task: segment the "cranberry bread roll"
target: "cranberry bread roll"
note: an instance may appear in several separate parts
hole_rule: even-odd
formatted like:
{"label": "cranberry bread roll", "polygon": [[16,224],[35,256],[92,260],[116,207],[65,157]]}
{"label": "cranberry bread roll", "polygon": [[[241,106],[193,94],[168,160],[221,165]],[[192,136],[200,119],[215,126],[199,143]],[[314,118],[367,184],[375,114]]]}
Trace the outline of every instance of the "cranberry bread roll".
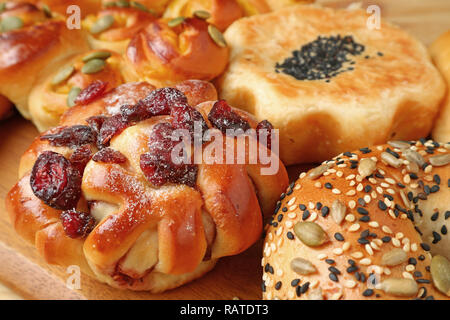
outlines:
{"label": "cranberry bread roll", "polygon": [[448,231],[450,224],[450,145],[422,140],[418,142],[394,141],[384,145],[361,149],[356,152],[346,152],[304,174],[282,195],[267,231],[262,262],[264,268],[263,285],[263,298],[268,299],[434,299],[448,299],[450,295],[450,238]]}
{"label": "cranberry bread roll", "polygon": [[[260,171],[268,166],[260,163],[224,164],[201,162],[172,162],[171,157],[178,144],[184,143],[187,156],[199,155],[188,141],[171,139],[176,129],[185,129],[189,136],[199,139],[195,126],[199,125],[200,134],[212,127],[211,136],[224,138],[224,155],[232,138],[221,133],[229,126],[245,129],[259,127],[251,116],[229,107],[224,101],[206,101],[217,96],[212,84],[196,81],[187,81],[174,88],[155,89],[147,83],[124,84],[86,105],[78,105],[70,109],[62,118],[61,125],[38,137],[22,158],[20,169],[20,180],[9,193],[6,201],[11,220],[18,233],[35,244],[40,253],[51,263],[63,265],[76,264],[85,272],[114,287],[158,292],[173,288],[199,277],[212,268],[220,257],[238,254],[253,244],[261,236],[263,215],[272,212],[278,194],[286,189],[288,182],[287,173],[277,156],[260,143],[256,144],[257,148],[266,152],[272,161],[279,163],[280,169],[272,175],[262,175]],[[205,144],[199,153],[207,159],[207,135],[196,141]],[[246,140],[244,151],[248,152],[250,140]],[[194,102],[201,102],[196,108],[189,105]],[[220,156],[222,151],[216,150],[214,156]]]}
{"label": "cranberry bread roll", "polygon": [[225,31],[225,37],[230,49],[230,64],[217,83],[220,97],[234,105],[255,115],[258,120],[267,119],[280,130],[280,157],[287,164],[321,162],[347,150],[384,143],[390,139],[413,140],[429,134],[445,93],[445,84],[440,74],[433,65],[426,48],[418,41],[402,30],[382,20],[380,30],[367,28],[367,13],[362,10],[337,10],[308,5],[294,5],[263,15],[257,15],[236,21]]}
{"label": "cranberry bread roll", "polygon": [[82,25],[88,34],[88,40],[92,49],[107,49],[117,52],[121,54],[125,53],[127,47],[131,39],[151,22],[155,20],[155,16],[147,8],[126,7],[110,6],[95,14],[87,16]]}
{"label": "cranberry bread roll", "polygon": [[28,97],[33,85],[39,81],[38,79],[52,72],[53,68],[58,68],[63,61],[73,55],[88,50],[88,45],[81,31],[68,29],[64,20],[54,15],[50,14],[46,10],[42,10],[31,4],[25,3],[6,2],[4,9],[0,13],[0,17],[2,28],[0,32],[0,93],[13,102],[24,117],[29,118]]}
{"label": "cranberry bread roll", "polygon": [[168,6],[163,16],[165,18],[174,19],[178,17],[198,17],[204,19],[209,23],[215,25],[219,30],[223,31],[233,22],[243,16],[244,12],[236,1],[237,0],[207,0],[209,1],[197,0],[193,1],[187,0],[174,0]]}
{"label": "cranberry bread roll", "polygon": [[41,133],[42,132],[58,125],[61,115],[69,108],[75,105],[77,96],[90,85],[95,82],[99,84],[98,89],[106,92],[118,86],[124,82],[122,75],[123,61],[122,57],[118,54],[107,50],[93,50],[70,58],[60,69],[56,70],[45,78],[38,84],[34,86],[30,94],[29,100],[29,104],[31,119]]}
{"label": "cranberry bread roll", "polygon": [[447,92],[445,100],[442,104],[441,109],[436,121],[432,134],[434,139],[438,141],[443,141],[450,142],[450,96],[449,92],[450,84],[450,30],[437,39],[430,47],[430,52],[434,62],[444,77],[447,83]]}
{"label": "cranberry bread roll", "polygon": [[[188,79],[212,80],[223,72],[228,62],[229,51],[218,30],[203,20],[198,18],[183,19],[176,21],[164,19],[157,20],[149,25],[132,39],[127,50],[125,58],[126,62],[125,79],[129,81],[146,81],[158,87],[169,85]],[[211,31],[215,39],[210,35]]]}

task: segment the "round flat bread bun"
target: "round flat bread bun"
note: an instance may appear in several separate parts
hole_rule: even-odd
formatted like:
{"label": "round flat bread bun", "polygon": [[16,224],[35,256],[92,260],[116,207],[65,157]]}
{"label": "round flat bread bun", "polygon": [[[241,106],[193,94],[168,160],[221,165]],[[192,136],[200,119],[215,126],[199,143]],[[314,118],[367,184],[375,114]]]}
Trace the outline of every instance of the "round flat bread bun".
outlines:
{"label": "round flat bread bun", "polygon": [[361,10],[337,10],[310,5],[295,5],[270,13],[242,19],[232,24],[225,33],[225,38],[231,49],[229,68],[217,82],[221,97],[236,106],[254,114],[258,120],[267,119],[280,131],[280,155],[285,164],[319,162],[343,152],[370,145],[383,143],[390,139],[407,140],[428,136],[445,92],[445,83],[432,63],[425,46],[401,29],[381,20],[379,29],[371,28],[374,17]]}

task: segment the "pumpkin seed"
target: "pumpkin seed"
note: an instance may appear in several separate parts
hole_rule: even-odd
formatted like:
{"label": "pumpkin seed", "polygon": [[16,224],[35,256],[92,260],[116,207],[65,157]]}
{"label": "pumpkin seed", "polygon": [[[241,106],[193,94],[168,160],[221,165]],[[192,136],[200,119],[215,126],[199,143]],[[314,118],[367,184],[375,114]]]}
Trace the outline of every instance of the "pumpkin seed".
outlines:
{"label": "pumpkin seed", "polygon": [[318,288],[310,289],[309,292],[308,297],[307,295],[308,300],[323,300],[323,296],[321,287],[316,287]]}
{"label": "pumpkin seed", "polygon": [[303,275],[308,275],[316,272],[316,269],[313,264],[309,261],[305,259],[298,257],[292,260],[290,264],[292,270],[298,274]]}
{"label": "pumpkin seed", "polygon": [[104,6],[105,8],[109,8],[117,6],[117,3],[114,1],[110,1],[112,2],[108,2],[104,4]]}
{"label": "pumpkin seed", "polygon": [[44,4],[43,6],[42,4],[42,9],[46,17],[50,18],[52,17],[52,13],[48,5]]}
{"label": "pumpkin seed", "polygon": [[387,152],[382,152],[381,155],[381,159],[385,161],[385,162],[393,167],[398,168],[402,165],[403,162],[399,159],[398,159],[391,154]]}
{"label": "pumpkin seed", "polygon": [[407,166],[406,165],[407,172],[416,173],[420,172],[419,171],[419,167],[417,163],[415,162],[409,162]]}
{"label": "pumpkin seed", "polygon": [[82,60],[83,62],[87,62],[93,59],[98,59],[105,60],[111,57],[111,52],[107,51],[96,51],[94,52],[87,54],[89,55],[84,56]]}
{"label": "pumpkin seed", "polygon": [[381,282],[377,287],[387,293],[397,296],[403,296],[407,297],[416,295],[418,291],[418,286],[416,282],[412,279],[400,278],[388,278]]}
{"label": "pumpkin seed", "polygon": [[222,33],[213,25],[209,25],[208,28],[208,32],[213,41],[219,46],[222,47],[226,47],[227,45],[226,41]]}
{"label": "pumpkin seed", "polygon": [[134,8],[145,12],[149,12],[150,10],[144,5],[140,3],[135,1],[131,1],[130,3],[131,7],[133,7]]}
{"label": "pumpkin seed", "polygon": [[346,212],[346,205],[340,201],[339,200],[335,200],[332,204],[331,209],[331,215],[337,224],[340,225],[343,220],[344,220]]}
{"label": "pumpkin seed", "polygon": [[433,257],[431,264],[431,273],[433,282],[435,287],[441,292],[446,295],[450,297],[450,263],[448,259],[439,255]]}
{"label": "pumpkin seed", "polygon": [[61,83],[67,79],[72,75],[75,70],[74,66],[70,65],[70,66],[63,67],[53,78],[51,82],[52,85],[57,85]]}
{"label": "pumpkin seed", "polygon": [[430,163],[434,166],[442,166],[446,165],[450,163],[450,154],[443,154],[445,155],[440,155],[434,156],[429,158]]}
{"label": "pumpkin seed", "polygon": [[104,60],[100,59],[92,59],[85,63],[81,70],[84,74],[93,74],[99,72],[103,70],[106,64],[106,63]]}
{"label": "pumpkin seed", "polygon": [[308,246],[313,247],[319,246],[326,242],[327,236],[324,230],[319,225],[314,222],[304,221],[301,222],[297,222],[294,227],[294,231],[296,235],[304,244]]}
{"label": "pumpkin seed", "polygon": [[125,0],[118,0],[117,2],[116,0],[116,5],[117,7],[126,8],[130,6],[130,5],[129,1]]}
{"label": "pumpkin seed", "polygon": [[372,174],[376,168],[376,162],[369,158],[363,158],[362,160],[361,158],[358,168],[358,172],[361,176],[363,179]]}
{"label": "pumpkin seed", "polygon": [[406,149],[410,147],[411,145],[408,143],[404,141],[400,141],[399,140],[395,141],[388,141],[387,143],[391,146],[395,148],[404,149]]}
{"label": "pumpkin seed", "polygon": [[172,28],[173,27],[175,27],[181,24],[185,21],[185,18],[183,17],[178,17],[173,19],[168,22],[168,26]]}
{"label": "pumpkin seed", "polygon": [[198,10],[194,12],[193,15],[198,18],[206,20],[210,18],[211,16],[211,15],[208,11],[202,10]]}
{"label": "pumpkin seed", "polygon": [[408,257],[406,252],[402,249],[398,248],[395,248],[388,252],[387,252],[382,256],[381,261],[381,265],[388,266],[392,267],[400,264],[406,261],[407,261]]}
{"label": "pumpkin seed", "polygon": [[425,161],[422,155],[415,151],[410,149],[406,149],[408,150],[403,151],[403,155],[405,155],[406,159],[411,162],[415,162],[417,164],[421,167],[425,164]]}
{"label": "pumpkin seed", "polygon": [[2,13],[6,8],[6,4],[7,3],[3,2],[1,3],[0,4],[0,13]]}
{"label": "pumpkin seed", "polygon": [[10,31],[22,28],[24,24],[22,20],[18,17],[13,16],[9,16],[4,18],[0,21],[0,29],[3,33],[4,32]]}
{"label": "pumpkin seed", "polygon": [[107,15],[100,17],[91,27],[90,32],[93,34],[97,34],[102,32],[108,29],[113,25],[115,20],[113,16],[111,15]]}
{"label": "pumpkin seed", "polygon": [[72,87],[68,94],[67,99],[67,104],[70,108],[71,107],[75,106],[75,101],[78,96],[81,92],[81,88],[77,87]]}

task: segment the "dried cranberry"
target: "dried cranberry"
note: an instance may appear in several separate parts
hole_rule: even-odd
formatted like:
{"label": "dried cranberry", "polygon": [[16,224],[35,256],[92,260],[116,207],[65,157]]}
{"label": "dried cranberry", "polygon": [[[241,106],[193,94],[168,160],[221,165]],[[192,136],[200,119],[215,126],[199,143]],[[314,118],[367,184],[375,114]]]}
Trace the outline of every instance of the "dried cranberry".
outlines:
{"label": "dried cranberry", "polygon": [[45,135],[41,136],[40,140],[48,140],[52,146],[66,146],[71,148],[83,145],[92,143],[96,141],[96,135],[95,131],[88,126],[82,125],[73,125],[75,126],[66,127],[62,128],[59,132],[52,134]]}
{"label": "dried cranberry", "polygon": [[227,129],[238,130],[236,129],[241,129],[245,131],[251,128],[248,122],[235,112],[232,109],[225,100],[220,100],[215,103],[208,116],[209,121],[218,129],[225,133]]}
{"label": "dried cranberry", "polygon": [[70,161],[74,167],[75,167],[79,170],[80,174],[81,175],[82,175],[87,164],[91,158],[92,157],[92,153],[90,145],[85,145],[75,149],[70,158]]}
{"label": "dried cranberry", "polygon": [[256,133],[258,137],[258,141],[261,135],[263,135],[267,137],[266,140],[266,146],[270,151],[271,147],[271,137],[272,131],[274,128],[272,124],[267,120],[264,120],[259,123],[258,124],[256,128]]}
{"label": "dried cranberry", "polygon": [[58,153],[50,151],[44,151],[37,159],[34,165],[31,173],[30,182],[32,190],[35,196],[51,207],[60,210],[67,210],[76,207],[81,195],[81,174],[65,157]]}
{"label": "dried cranberry", "polygon": [[176,129],[183,129],[188,130],[192,138],[194,133],[194,126],[197,125],[201,130],[197,133],[202,136],[194,138],[202,139],[205,132],[208,128],[207,124],[200,112],[186,104],[176,106],[171,109],[171,114],[172,118],[171,122],[172,126]]}
{"label": "dried cranberry", "polygon": [[95,80],[97,81],[92,82],[89,86],[82,90],[75,100],[75,103],[81,105],[86,105],[101,97],[105,92],[108,85],[108,83],[99,80]]}
{"label": "dried cranberry", "polygon": [[88,213],[77,211],[74,209],[70,209],[72,210],[63,211],[60,216],[63,228],[67,236],[71,238],[83,238],[87,236],[94,228],[96,224],[96,219]]}
{"label": "dried cranberry", "polygon": [[122,153],[111,148],[107,147],[99,151],[93,156],[92,160],[96,162],[109,163],[114,163],[119,164],[124,163],[128,160],[127,159]]}
{"label": "dried cranberry", "polygon": [[122,118],[121,113],[113,116],[106,118],[102,124],[98,137],[97,144],[103,147],[107,146],[112,138],[117,135],[121,133],[122,131],[128,127],[128,123]]}
{"label": "dried cranberry", "polygon": [[[168,123],[161,123],[154,126],[150,139],[149,148],[149,152],[141,155],[140,160],[140,166],[146,178],[154,185],[158,187],[163,185],[168,182],[185,184],[192,187],[195,185],[198,169],[196,165],[179,163],[181,164],[175,164],[172,160],[172,154],[173,148],[180,142],[172,139],[172,134],[175,129]],[[182,155],[182,150],[180,149],[180,158]]]}
{"label": "dried cranberry", "polygon": [[86,119],[86,121],[93,130],[98,134],[104,122],[108,117],[107,116],[99,115],[97,116],[93,116]]}

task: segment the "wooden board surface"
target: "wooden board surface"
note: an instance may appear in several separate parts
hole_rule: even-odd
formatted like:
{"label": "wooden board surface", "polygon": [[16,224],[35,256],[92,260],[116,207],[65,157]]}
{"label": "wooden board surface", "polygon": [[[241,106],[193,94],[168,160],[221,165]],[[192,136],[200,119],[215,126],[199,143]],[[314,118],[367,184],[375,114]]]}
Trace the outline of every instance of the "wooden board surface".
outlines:
{"label": "wooden board surface", "polygon": [[[0,124],[0,282],[10,289],[6,290],[0,283],[0,299],[22,297],[26,299],[231,299],[235,297],[242,299],[261,299],[260,285],[262,273],[260,264],[262,240],[241,255],[221,259],[215,269],[200,279],[182,287],[163,294],[153,295],[148,293],[117,290],[82,275],[80,291],[66,288],[65,282],[69,275],[64,268],[48,265],[36,252],[34,248],[16,235],[9,222],[4,206],[4,197],[17,179],[18,161],[37,133],[36,129],[28,122],[18,115]],[[382,17],[392,21],[408,30],[426,44],[430,43],[442,33],[450,28],[450,0],[376,0],[374,1],[362,1],[363,5],[376,4],[380,5]],[[320,0],[318,1],[333,7],[344,7],[354,1],[342,0]],[[297,176],[304,168],[290,168],[291,177]]]}

